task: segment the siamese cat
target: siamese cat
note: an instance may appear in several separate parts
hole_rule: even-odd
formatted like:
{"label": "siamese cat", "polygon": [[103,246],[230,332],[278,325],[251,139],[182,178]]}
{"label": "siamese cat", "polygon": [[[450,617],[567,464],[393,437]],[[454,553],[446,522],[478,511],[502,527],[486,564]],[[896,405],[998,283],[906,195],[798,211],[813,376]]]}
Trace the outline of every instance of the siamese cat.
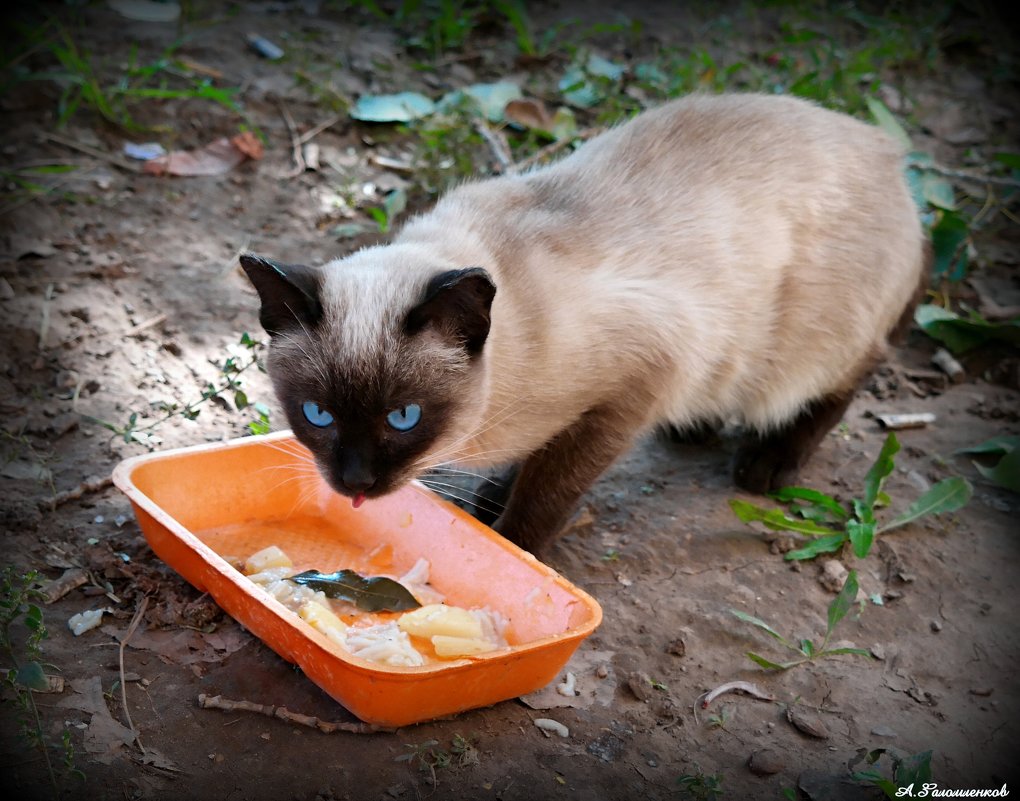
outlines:
{"label": "siamese cat", "polygon": [[926,241],[903,175],[899,146],[876,127],[791,97],[738,95],[689,96],[650,110],[604,133],[549,167],[462,185],[405,226],[391,244],[369,247],[320,267],[285,264],[246,254],[240,262],[261,297],[261,323],[272,338],[267,369],[296,437],[310,449],[325,480],[356,503],[389,493],[437,464],[514,465],[516,475],[494,528],[524,548],[537,551],[561,528],[591,483],[641,435],[664,423],[681,429],[738,421],[746,432],[735,462],[735,482],[757,493],[788,484],[825,434],[840,420],[862,378],[881,358],[891,334],[908,326],[926,270]]}

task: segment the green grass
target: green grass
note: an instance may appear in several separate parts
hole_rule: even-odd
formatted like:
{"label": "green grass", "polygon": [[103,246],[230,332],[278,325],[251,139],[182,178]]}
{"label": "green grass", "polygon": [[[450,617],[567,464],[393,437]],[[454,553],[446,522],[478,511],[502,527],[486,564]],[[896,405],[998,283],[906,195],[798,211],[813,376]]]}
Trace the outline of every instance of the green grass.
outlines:
{"label": "green grass", "polygon": [[[213,103],[243,118],[244,114],[236,99],[237,87],[219,87],[213,79],[194,72],[188,64],[174,55],[187,40],[178,38],[153,61],[140,61],[137,46],[132,46],[126,63],[113,66],[106,64],[95,54],[80,46],[69,28],[55,19],[36,29],[22,31],[23,47],[5,66],[4,90],[19,82],[38,81],[54,83],[61,89],[57,104],[57,125],[62,128],[81,111],[88,110],[115,126],[130,132],[150,130],[173,131],[169,126],[145,126],[135,118],[144,105],[160,101],[194,99]],[[30,68],[27,63],[40,61],[45,56],[46,65]]]}

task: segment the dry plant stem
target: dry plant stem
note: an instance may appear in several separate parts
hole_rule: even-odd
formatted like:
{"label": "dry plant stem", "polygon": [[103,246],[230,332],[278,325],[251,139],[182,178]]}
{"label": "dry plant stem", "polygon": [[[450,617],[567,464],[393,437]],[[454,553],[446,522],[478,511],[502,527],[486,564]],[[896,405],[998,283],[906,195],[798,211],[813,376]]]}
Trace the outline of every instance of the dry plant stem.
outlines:
{"label": "dry plant stem", "polygon": [[155,316],[135,325],[123,332],[123,337],[134,336],[148,329],[161,324],[167,320],[167,313],[162,313]]}
{"label": "dry plant stem", "polygon": [[732,692],[742,692],[760,700],[769,701],[775,701],[774,697],[754,684],[746,681],[734,681],[725,683],[706,693],[701,701],[701,708],[706,709],[714,699],[724,694]]}
{"label": "dry plant stem", "polygon": [[76,487],[59,493],[50,499],[45,499],[39,502],[39,507],[44,510],[54,510],[61,505],[69,501],[76,500],[87,494],[99,492],[113,485],[112,476],[90,477]]}
{"label": "dry plant stem", "polygon": [[285,104],[281,103],[280,110],[288,129],[291,138],[293,167],[282,175],[288,179],[296,177],[304,172],[306,167],[302,153],[300,137],[297,132],[295,122]]}
{"label": "dry plant stem", "polygon": [[338,113],[318,124],[296,138],[299,145],[304,145],[316,137],[320,133],[331,127],[342,120],[348,115]]}
{"label": "dry plant stem", "polygon": [[993,176],[950,168],[936,164],[919,164],[918,167],[923,170],[928,170],[948,178],[967,182],[1006,187],[1020,187],[1020,181],[1012,178]]}
{"label": "dry plant stem", "polygon": [[391,733],[396,729],[363,723],[329,722],[310,716],[292,712],[281,706],[264,705],[245,700],[232,700],[217,696],[208,696],[202,693],[198,697],[199,707],[206,709],[217,709],[225,711],[241,711],[252,712],[314,728],[325,733],[333,733],[339,731],[358,734]]}
{"label": "dry plant stem", "polygon": [[120,642],[119,651],[119,664],[122,704],[128,727],[134,735],[135,741],[141,753],[145,755],[146,751],[134,726],[131,718],[127,700],[124,664],[124,653],[127,643],[135,631],[148,605],[148,597],[144,595],[127,630]]}
{"label": "dry plant stem", "polygon": [[54,293],[54,284],[49,283],[45,291],[42,307],[40,326],[38,334],[38,349],[41,351],[45,349],[45,341],[49,330],[50,320],[50,309],[51,303]]}
{"label": "dry plant stem", "polygon": [[73,590],[89,582],[87,572],[81,568],[69,568],[58,578],[49,582],[40,589],[44,602],[48,604],[55,602]]}
{"label": "dry plant stem", "polygon": [[513,161],[509,145],[504,134],[498,129],[494,129],[484,120],[477,120],[474,126],[478,132],[486,141],[499,164],[501,174],[512,174],[518,173],[518,168]]}
{"label": "dry plant stem", "polygon": [[39,134],[41,139],[62,145],[94,157],[128,172],[139,173],[143,170],[140,166],[136,165],[111,154],[61,135],[51,132],[43,132]]}
{"label": "dry plant stem", "polygon": [[516,165],[516,171],[522,172],[554,155],[577,140],[585,141],[596,136],[606,129],[601,126],[580,130],[574,136],[557,141],[542,148]]}

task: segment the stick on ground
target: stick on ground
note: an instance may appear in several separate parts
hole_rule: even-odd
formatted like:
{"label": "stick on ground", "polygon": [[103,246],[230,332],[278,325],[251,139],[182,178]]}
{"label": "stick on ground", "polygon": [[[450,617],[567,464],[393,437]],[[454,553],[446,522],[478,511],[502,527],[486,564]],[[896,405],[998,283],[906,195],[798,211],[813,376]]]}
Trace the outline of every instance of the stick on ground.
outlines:
{"label": "stick on ground", "polygon": [[198,697],[199,707],[206,709],[219,709],[225,711],[240,711],[253,712],[310,727],[325,733],[333,733],[339,731],[358,734],[385,733],[395,732],[393,728],[381,727],[373,724],[324,721],[315,717],[289,711],[285,707],[260,704],[251,701],[226,699],[220,696],[208,696],[202,693]]}

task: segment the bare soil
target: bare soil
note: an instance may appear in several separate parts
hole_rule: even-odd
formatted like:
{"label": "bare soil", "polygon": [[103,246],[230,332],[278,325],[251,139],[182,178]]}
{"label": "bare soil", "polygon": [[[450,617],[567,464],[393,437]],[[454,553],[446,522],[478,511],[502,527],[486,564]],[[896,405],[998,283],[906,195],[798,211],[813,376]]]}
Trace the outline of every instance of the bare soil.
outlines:
{"label": "bare soil", "polygon": [[[518,700],[385,734],[325,734],[279,719],[198,708],[199,693],[276,705],[324,720],[353,720],[349,713],[188,585],[149,551],[123,495],[109,487],[54,506],[51,499],[142,451],[90,420],[156,419],[155,403],[195,400],[244,330],[258,336],[257,299],[235,264],[240,249],[318,263],[382,236],[340,240],[330,230],[346,220],[332,199],[342,186],[393,186],[400,178],[368,162],[371,153],[406,154],[411,139],[343,118],[314,140],[339,155],[341,166],[289,177],[293,150],[282,107],[303,131],[330,117],[320,97],[292,79],[301,63],[346,94],[412,88],[431,92],[549,66],[515,67],[508,30],[481,31],[467,57],[450,59],[427,81],[414,69],[394,27],[351,13],[306,14],[295,4],[252,3],[193,27],[178,55],[220,71],[267,140],[265,156],[217,177],[173,178],[145,175],[120,166],[123,141],[153,138],[126,134],[83,109],[53,138],[58,91],[52,82],[19,83],[2,97],[4,169],[42,160],[77,164],[45,198],[28,198],[1,217],[3,478],[4,561],[52,580],[76,565],[88,569],[90,582],[45,607],[47,669],[65,678],[64,693],[36,696],[47,737],[68,731],[83,781],[67,776],[63,796],[102,799],[655,799],[681,797],[680,776],[719,775],[723,798],[779,798],[786,787],[814,800],[877,796],[878,790],[849,782],[847,766],[861,749],[892,748],[906,755],[931,750],[934,780],[950,788],[1016,787],[1020,718],[1018,600],[1020,498],[987,482],[956,449],[1020,429],[1016,353],[985,348],[965,359],[966,380],[951,385],[928,364],[937,345],[918,330],[859,394],[840,428],[826,438],[801,482],[846,499],[856,493],[885,436],[872,414],[933,411],[935,424],[901,433],[902,451],[886,487],[897,512],[938,479],[960,473],[975,483],[974,500],[963,510],[882,536],[866,561],[845,556],[871,601],[838,628],[837,638],[872,650],[877,659],[841,656],[773,675],[750,663],[746,650],[779,657],[771,639],[727,614],[732,607],[763,617],[794,638],[821,636],[832,591],[824,586],[822,564],[784,562],[781,541],[741,525],[729,509],[731,441],[685,446],[654,438],[638,447],[597,482],[574,522],[542,559],[600,600],[605,620],[572,661],[580,695],[569,706],[539,711]],[[945,73],[907,83],[919,145],[945,164],[965,165],[969,147],[1008,151],[1016,140],[1016,89],[980,71],[980,47],[974,60],[945,64]],[[104,5],[90,5],[74,35],[112,70],[126,63],[135,44],[144,64],[178,36],[177,25],[129,21]],[[148,102],[135,112],[140,122],[170,126],[163,143],[188,149],[237,132],[238,116],[207,101]],[[4,704],[0,761],[6,798],[54,797],[43,762],[20,734],[12,704]],[[154,429],[161,449],[244,435],[253,412],[213,401],[192,422],[176,417]],[[985,230],[977,244],[986,289],[1003,307],[1017,303],[1018,227],[999,225]],[[627,10],[648,20],[640,42],[609,34],[598,41],[603,53],[624,59],[629,49],[690,42],[700,29],[662,3]],[[778,702],[729,693],[703,711],[697,701],[706,690],[735,679],[754,681]],[[144,594],[150,605],[124,656],[128,710],[122,707],[117,645]],[[260,58],[243,41],[246,31],[262,32],[288,49],[296,61],[276,63]],[[75,638],[64,623],[77,612],[108,608],[105,625]],[[271,405],[274,428],[283,425],[264,374],[245,373],[248,395]],[[822,737],[807,735],[788,721],[789,707],[816,717]],[[546,736],[532,721],[549,716],[569,727],[569,737]],[[579,12],[565,5],[533,13],[542,26]],[[770,748],[774,774],[755,775],[748,758]],[[584,18],[612,20],[612,9],[585,3]],[[124,742],[128,711],[145,750]],[[69,13],[65,4],[49,3],[27,17]],[[426,758],[400,759],[417,747]]]}

